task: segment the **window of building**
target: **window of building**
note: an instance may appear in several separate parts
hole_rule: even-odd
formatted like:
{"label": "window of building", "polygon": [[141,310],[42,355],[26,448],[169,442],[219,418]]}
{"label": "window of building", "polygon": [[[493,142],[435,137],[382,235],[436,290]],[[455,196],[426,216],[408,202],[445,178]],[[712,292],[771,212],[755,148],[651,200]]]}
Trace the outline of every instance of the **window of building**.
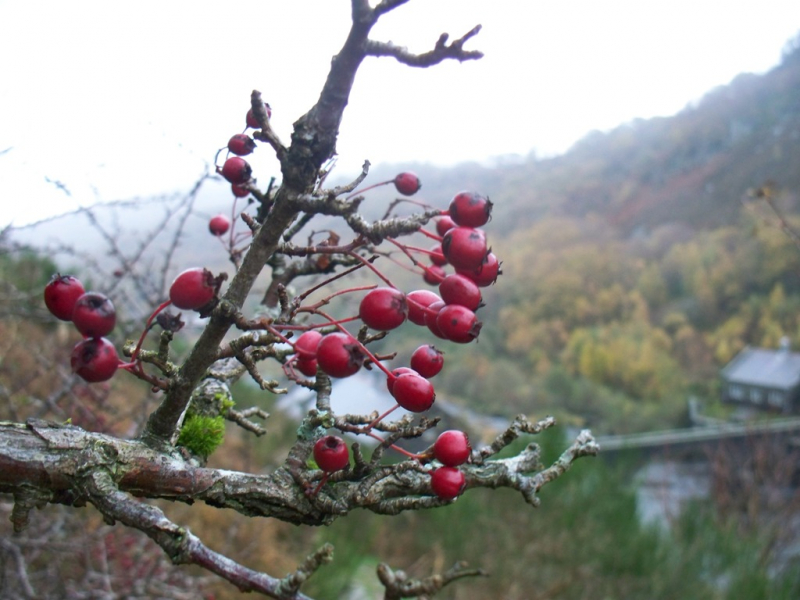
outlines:
{"label": "window of building", "polygon": [[784,392],[777,390],[769,390],[767,400],[769,405],[775,407],[780,407],[784,406],[785,396]]}
{"label": "window of building", "polygon": [[761,389],[753,387],[749,391],[749,398],[751,402],[755,404],[759,404],[763,403],[764,399],[763,394]]}
{"label": "window of building", "polygon": [[738,400],[743,400],[745,397],[745,391],[743,386],[735,384],[729,384],[729,395],[731,399]]}

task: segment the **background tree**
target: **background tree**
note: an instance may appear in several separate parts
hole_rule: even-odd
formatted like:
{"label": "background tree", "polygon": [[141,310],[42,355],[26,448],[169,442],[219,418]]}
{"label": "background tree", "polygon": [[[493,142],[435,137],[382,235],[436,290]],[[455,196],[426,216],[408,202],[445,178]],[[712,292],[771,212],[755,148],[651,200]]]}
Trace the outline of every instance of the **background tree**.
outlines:
{"label": "background tree", "polygon": [[[416,310],[428,315],[435,310],[399,291],[374,263],[377,256],[404,263],[419,276],[441,279],[422,256],[431,253],[399,239],[420,233],[443,240],[444,256],[478,279],[491,262],[483,239],[476,266],[454,249],[463,244],[469,254],[483,222],[452,203],[448,212],[469,243],[441,228],[437,235],[423,227],[445,211],[427,207],[412,215],[397,216],[394,202],[380,219],[369,221],[359,211],[364,195],[356,190],[368,174],[369,164],[352,184],[329,188],[325,186],[342,118],[358,68],[366,57],[391,57],[409,66],[430,67],[446,60],[480,59],[480,53],[463,48],[480,27],[451,42],[443,34],[428,53],[418,54],[368,36],[378,20],[407,0],[384,0],[372,6],[365,0],[351,0],[352,26],[344,45],[334,59],[317,103],[295,122],[290,145],[283,144],[270,125],[270,108],[254,90],[248,117],[253,139],[271,146],[281,165],[281,183],[258,186],[243,158],[230,157],[218,168],[237,193],[252,195],[256,211],[239,215],[249,229],[247,246],[231,232],[227,247],[237,271],[229,283],[198,267],[185,272],[170,286],[170,302],[185,312],[197,311],[208,322],[182,361],[173,363],[181,318],[155,305],[166,297],[168,267],[176,245],[169,246],[159,280],[151,287],[134,277],[134,292],[151,299],[152,318],[161,330],[157,350],[149,350],[150,319],[142,336],[123,345],[128,362],[118,366],[151,386],[156,399],[136,437],[89,430],[106,428],[28,417],[22,408],[0,425],[0,491],[14,498],[10,518],[17,533],[36,523],[32,510],[50,504],[74,506],[92,505],[108,525],[117,522],[148,534],[174,563],[198,565],[242,589],[281,599],[307,598],[298,588],[310,575],[333,557],[328,545],[314,552],[291,574],[281,579],[246,567],[209,548],[187,529],[170,520],[157,505],[139,499],[165,499],[232,509],[250,517],[268,517],[295,524],[326,525],[358,508],[386,515],[450,504],[464,489],[508,487],[519,491],[527,503],[536,506],[540,489],[567,470],[575,459],[599,450],[587,430],[549,466],[543,466],[538,446],[533,443],[502,459],[496,456],[521,434],[537,434],[555,423],[549,418],[535,423],[518,416],[490,446],[470,450],[456,461],[435,447],[393,463],[386,455],[402,443],[437,427],[437,419],[405,417],[391,422],[386,414],[338,415],[330,407],[331,378],[362,366],[385,370],[380,361],[388,356],[370,350],[390,327],[381,319]],[[266,432],[258,420],[264,413],[237,405],[230,387],[246,373],[268,392],[281,393],[283,383],[265,378],[256,367],[262,360],[282,363],[288,380],[314,390],[316,403],[304,418],[286,458],[268,474],[206,467],[206,459],[222,441],[226,419],[259,436]],[[72,318],[86,338],[73,353],[73,366],[86,381],[106,379],[105,347],[98,349],[108,313],[99,299],[85,319]],[[387,598],[430,596],[454,579],[479,573],[460,565],[424,580],[412,580],[382,564],[377,570]],[[412,412],[424,412],[433,401],[433,388],[420,375],[385,373],[396,400]],[[349,333],[345,326],[358,318],[334,319],[325,307],[347,292],[377,291],[383,285],[378,317],[361,303],[359,333]],[[447,338],[469,343],[479,332],[479,323],[470,320],[462,331],[467,308],[447,301],[448,320],[435,320]],[[298,334],[321,330],[338,345],[344,371],[324,362],[320,349],[304,357]],[[300,232],[318,215],[344,220],[353,238],[344,242],[333,232],[295,244]],[[259,275],[269,266],[272,280],[260,299],[266,311],[249,318],[245,307]],[[332,431],[380,439],[370,456],[357,442],[348,449]],[[356,271],[369,271],[378,283],[345,289],[333,288]],[[303,277],[326,275],[324,282],[293,296],[288,290]],[[402,194],[414,193],[419,186],[406,174],[391,181]],[[248,154],[255,142],[245,136],[227,145],[234,154]],[[113,235],[97,224],[113,253],[125,258]],[[107,287],[123,300],[130,290],[115,284]],[[20,568],[22,588],[28,596],[35,592]],[[324,288],[330,295],[313,303],[307,298]],[[321,369],[306,371],[304,361],[318,359]],[[120,276],[133,269],[136,261],[125,259]],[[89,385],[86,393],[102,403],[102,394]],[[211,230],[228,232],[225,223],[218,220]],[[189,204],[202,180],[179,207]]]}

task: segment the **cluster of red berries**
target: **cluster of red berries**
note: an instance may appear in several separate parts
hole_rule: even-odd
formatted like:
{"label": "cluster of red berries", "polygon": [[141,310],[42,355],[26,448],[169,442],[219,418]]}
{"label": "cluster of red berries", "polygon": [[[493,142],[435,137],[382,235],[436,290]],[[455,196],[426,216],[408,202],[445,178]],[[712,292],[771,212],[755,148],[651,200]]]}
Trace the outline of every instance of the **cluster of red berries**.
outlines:
{"label": "cluster of red berries", "polygon": [[[431,488],[438,497],[447,500],[452,500],[462,493],[466,485],[465,475],[458,467],[469,460],[472,450],[467,434],[459,430],[446,430],[439,435],[432,448],[432,457],[442,464],[431,471]],[[349,448],[342,438],[334,435],[326,435],[315,442],[313,449],[313,458],[324,474],[322,479],[313,493],[317,492],[326,481],[330,473],[345,469],[350,463]],[[415,458],[428,459],[429,455],[420,455]]]}
{"label": "cluster of red berries", "polygon": [[[55,274],[44,290],[44,301],[47,308],[54,316],[63,321],[71,321],[85,339],[75,345],[71,353],[71,369],[85,381],[92,383],[107,381],[113,377],[118,368],[131,368],[135,363],[121,363],[114,346],[106,337],[116,326],[116,310],[110,299],[103,294],[96,292],[86,292],[81,282],[73,276]],[[175,278],[170,288],[170,300],[158,307],[148,320],[143,337],[148,330],[153,318],[170,304],[182,309],[199,310],[209,305],[214,300],[221,281],[204,268],[187,269]],[[137,350],[141,345],[141,338]]]}
{"label": "cluster of red berries", "polygon": [[[257,147],[254,139],[245,133],[237,133],[230,138],[226,147],[222,149],[233,155],[228,157],[224,162],[221,167],[217,166],[217,172],[231,184],[231,190],[235,198],[243,198],[249,196],[251,192],[248,185],[252,178],[252,168],[243,157],[251,154]],[[210,219],[208,226],[210,233],[215,236],[220,237],[229,231],[231,227],[231,220],[226,215],[218,214]],[[260,129],[262,128],[251,107],[246,114],[246,128]],[[272,113],[269,104],[263,104],[267,119],[271,118]]]}
{"label": "cluster of red berries", "polygon": [[[428,252],[434,265],[425,268],[424,278],[437,284],[439,294],[429,290],[416,290],[406,294],[391,285],[375,288],[366,293],[359,304],[358,319],[375,331],[389,331],[401,326],[406,320],[429,329],[437,337],[459,343],[469,343],[478,337],[482,325],[474,312],[483,306],[481,288],[493,284],[500,273],[498,258],[488,249],[485,233],[479,228],[490,220],[492,204],[487,197],[473,192],[461,192],[454,197],[447,212],[436,221],[439,243]],[[339,326],[340,331],[324,335],[315,329],[304,332],[292,343],[295,353],[289,364],[305,375],[313,376],[318,368],[332,377],[347,377],[353,375],[367,362],[375,364],[387,373],[387,388],[399,407],[418,414],[431,408],[435,400],[435,391],[430,379],[440,372],[444,364],[443,353],[433,345],[425,344],[417,348],[411,356],[410,366],[387,371],[359,340]],[[471,451],[466,435],[459,431],[448,431],[441,435],[434,447],[434,457],[444,465],[431,472],[431,485],[435,494],[444,499],[456,498],[465,487],[465,477],[457,467],[467,460]],[[326,474],[346,467],[350,462],[346,444],[336,436],[329,435],[319,439],[314,448],[315,461]],[[419,179],[412,173],[402,173],[393,179],[375,185],[393,183],[400,192],[410,196],[420,189]],[[447,274],[443,267],[449,264],[455,268],[455,273]]]}
{"label": "cluster of red berries", "polygon": [[114,375],[120,362],[114,345],[104,337],[114,329],[116,322],[116,311],[110,299],[101,293],[85,291],[80,281],[73,276],[56,274],[46,286],[44,292],[44,301],[49,311],[60,320],[71,322],[85,339],[75,345],[71,353],[71,369],[87,382],[99,382],[106,381]]}

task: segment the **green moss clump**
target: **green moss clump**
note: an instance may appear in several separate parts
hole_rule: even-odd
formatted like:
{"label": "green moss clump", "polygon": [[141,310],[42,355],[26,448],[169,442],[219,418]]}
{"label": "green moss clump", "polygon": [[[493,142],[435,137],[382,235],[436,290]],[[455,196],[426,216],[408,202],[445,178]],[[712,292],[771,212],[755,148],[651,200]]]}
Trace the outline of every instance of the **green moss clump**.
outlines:
{"label": "green moss clump", "polygon": [[195,414],[187,415],[177,441],[178,446],[184,446],[194,454],[207,458],[224,441],[225,427],[225,422],[222,416],[209,417]]}

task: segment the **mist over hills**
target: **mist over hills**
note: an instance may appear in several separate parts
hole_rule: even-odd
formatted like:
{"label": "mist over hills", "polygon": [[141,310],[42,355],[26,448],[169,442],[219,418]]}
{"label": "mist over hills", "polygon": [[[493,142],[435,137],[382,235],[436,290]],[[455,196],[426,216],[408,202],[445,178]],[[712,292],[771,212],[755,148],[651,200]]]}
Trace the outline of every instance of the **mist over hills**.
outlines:
{"label": "mist over hills", "polygon": [[[491,164],[465,163],[447,169],[428,164],[376,165],[371,169],[368,182],[390,179],[401,169],[415,170],[424,183],[418,199],[443,208],[460,189],[476,189],[489,194],[495,203],[493,230],[508,232],[529,226],[544,215],[597,216],[623,231],[649,230],[669,222],[709,228],[732,222],[747,191],[770,180],[786,190],[800,190],[800,173],[796,158],[800,152],[800,48],[786,53],[780,66],[763,75],[742,74],[726,86],[711,91],[696,104],[671,117],[636,120],[604,133],[593,131],[563,155],[554,158],[506,157]],[[216,247],[208,243],[203,221],[208,215],[230,210],[230,196],[225,185],[207,181],[195,203],[198,215],[184,231],[179,252],[214,262]],[[36,246],[70,245],[93,246],[103,241],[86,227],[86,214],[77,213],[14,231],[15,239]],[[123,205],[99,206],[93,211],[101,221],[124,223],[125,236],[133,240],[147,231],[163,212],[160,207],[154,214],[152,206],[169,203],[165,200],[136,208]],[[380,214],[383,199],[393,197],[391,189],[373,191],[375,200],[364,204],[367,214],[374,205],[376,217]]]}

